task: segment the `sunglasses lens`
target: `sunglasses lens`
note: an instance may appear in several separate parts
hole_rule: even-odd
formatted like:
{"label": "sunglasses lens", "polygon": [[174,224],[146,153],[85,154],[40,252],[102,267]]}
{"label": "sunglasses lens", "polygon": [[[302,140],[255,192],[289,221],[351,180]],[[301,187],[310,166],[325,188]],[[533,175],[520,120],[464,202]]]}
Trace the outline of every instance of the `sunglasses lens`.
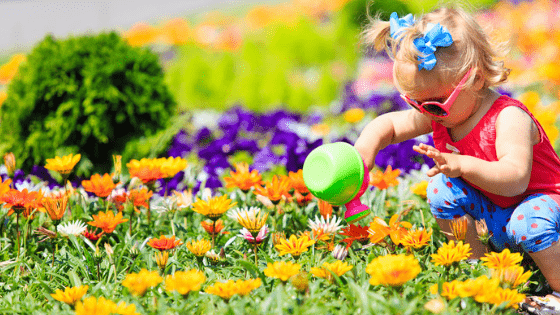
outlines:
{"label": "sunglasses lens", "polygon": [[424,109],[429,113],[436,116],[447,116],[447,112],[444,111],[440,106],[432,104],[426,104],[425,106],[424,104]]}
{"label": "sunglasses lens", "polygon": [[411,103],[408,103],[410,106],[419,112],[421,112],[421,110],[416,106]]}

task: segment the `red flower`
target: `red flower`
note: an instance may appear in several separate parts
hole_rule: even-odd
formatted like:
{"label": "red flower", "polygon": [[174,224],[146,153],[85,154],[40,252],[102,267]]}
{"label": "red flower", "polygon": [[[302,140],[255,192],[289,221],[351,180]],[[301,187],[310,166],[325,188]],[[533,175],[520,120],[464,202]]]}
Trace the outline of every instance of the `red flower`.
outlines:
{"label": "red flower", "polygon": [[104,231],[102,231],[96,234],[95,232],[97,229],[97,227],[94,231],[93,228],[91,232],[86,228],[86,230],[81,234],[88,239],[93,242],[97,241],[104,233]]}
{"label": "red flower", "polygon": [[183,244],[180,239],[175,240],[175,236],[168,238],[163,235],[161,235],[159,239],[157,238],[153,238],[148,241],[147,245],[153,248],[161,251],[174,249],[175,247],[180,245]]}
{"label": "red flower", "polygon": [[368,232],[369,226],[363,226],[351,224],[342,230],[343,231],[339,233],[340,235],[349,236],[341,241],[348,243],[347,248],[348,248],[352,245],[354,241],[357,241],[363,245],[369,241],[370,236]]}

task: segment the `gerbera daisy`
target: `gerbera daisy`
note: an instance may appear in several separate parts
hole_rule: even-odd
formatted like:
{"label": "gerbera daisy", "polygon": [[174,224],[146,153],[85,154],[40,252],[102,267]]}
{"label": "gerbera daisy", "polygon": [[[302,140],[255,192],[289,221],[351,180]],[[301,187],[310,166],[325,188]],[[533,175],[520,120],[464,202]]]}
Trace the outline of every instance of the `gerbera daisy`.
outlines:
{"label": "gerbera daisy", "polygon": [[202,284],[207,280],[203,272],[195,269],[186,271],[177,271],[172,275],[167,275],[165,279],[165,290],[169,292],[176,291],[180,294],[184,296],[193,291],[200,291]]}
{"label": "gerbera daisy", "polygon": [[98,174],[95,174],[91,176],[90,180],[83,180],[81,184],[86,191],[93,193],[97,196],[102,198],[106,197],[110,195],[112,191],[116,186],[112,179],[112,177],[106,173],[102,176]]}
{"label": "gerbera daisy", "polygon": [[94,232],[94,230],[90,231],[86,228],[83,232],[82,234],[88,239],[93,242],[97,241],[104,233],[104,231],[103,230],[98,233],[94,233],[97,231],[97,227]]}
{"label": "gerbera daisy", "polygon": [[71,287],[67,287],[63,290],[57,289],[54,294],[50,294],[54,299],[65,303],[69,305],[73,305],[83,297],[86,293],[88,289],[87,285],[83,286]]}
{"label": "gerbera daisy", "polygon": [[255,185],[255,194],[264,196],[269,198],[272,203],[276,205],[282,200],[282,196],[287,198],[290,196],[289,192],[291,185],[289,177],[285,176],[280,178],[276,175],[274,175],[271,182],[266,182],[264,189],[260,184]]}
{"label": "gerbera daisy", "polygon": [[298,191],[302,196],[306,196],[309,192],[309,191],[303,180],[303,174],[302,169],[300,169],[296,172],[294,172],[290,171],[288,175],[291,182],[291,187]]}
{"label": "gerbera daisy", "polygon": [[[442,285],[442,292],[440,292],[440,295],[450,300],[460,296],[464,284],[460,281],[455,280],[451,282],[444,282]],[[430,287],[430,291],[433,295],[438,293],[438,284],[435,284]]]}
{"label": "gerbera daisy", "polygon": [[262,285],[262,281],[259,277],[254,279],[241,280],[237,280],[235,284],[236,284],[237,294],[241,296],[247,295],[252,291]]}
{"label": "gerbera daisy", "polygon": [[70,154],[62,157],[57,156],[53,159],[46,159],[47,164],[45,166],[46,169],[58,172],[64,177],[66,177],[72,171],[75,166],[81,159],[81,154],[72,155],[74,154]]}
{"label": "gerbera daisy", "polygon": [[347,227],[342,229],[342,231],[338,234],[348,237],[341,241],[347,243],[346,249],[352,245],[354,241],[356,241],[363,245],[369,242],[370,235],[368,232],[369,226],[364,226],[351,224]]}
{"label": "gerbera daisy", "polygon": [[373,285],[380,285],[400,286],[410,280],[415,278],[420,273],[421,269],[418,260],[411,256],[402,254],[398,255],[389,255],[378,257],[368,264],[365,271],[372,276],[369,282]]}
{"label": "gerbera daisy", "polygon": [[284,239],[280,239],[278,244],[274,246],[279,252],[279,256],[287,254],[291,254],[294,259],[298,259],[300,255],[308,250],[308,247],[313,245],[316,242],[312,240],[306,235],[302,235],[299,239],[295,235],[291,235],[288,240]]}
{"label": "gerbera daisy", "polygon": [[265,224],[268,217],[268,213],[260,210],[262,209],[255,207],[246,207],[241,209],[238,208],[233,210],[229,215],[229,217],[235,220],[242,226],[254,235],[258,233]]}
{"label": "gerbera daisy", "polygon": [[436,254],[431,254],[432,262],[436,265],[450,266],[452,264],[468,258],[472,254],[470,251],[471,249],[469,244],[464,244],[460,240],[456,245],[454,241],[449,241],[449,243],[444,243],[438,250]]}
{"label": "gerbera daisy", "polygon": [[225,212],[237,204],[237,202],[233,202],[229,199],[227,195],[223,195],[223,196],[211,198],[207,201],[200,199],[193,203],[192,207],[193,211],[203,215],[214,221],[218,220]]}
{"label": "gerbera daisy", "polygon": [[126,275],[125,280],[123,280],[122,285],[128,289],[133,295],[139,296],[143,296],[149,288],[154,287],[163,281],[163,280],[156,271],[148,271],[147,269],[143,269],[138,273],[131,273]]}
{"label": "gerbera daisy", "polygon": [[324,262],[321,267],[312,267],[310,270],[311,273],[316,276],[327,280],[332,281],[333,279],[332,273],[336,274],[339,277],[343,275],[347,272],[353,268],[353,266],[347,263],[340,260],[337,260],[333,263]]}
{"label": "gerbera daisy", "polygon": [[227,301],[234,295],[237,294],[237,287],[236,283],[232,280],[228,280],[227,282],[218,282],[214,283],[214,285],[207,287],[205,290],[206,293],[216,295]]}
{"label": "gerbera daisy", "polygon": [[147,245],[151,247],[160,251],[169,250],[173,249],[177,246],[183,244],[180,239],[175,239],[174,235],[169,238],[163,235],[161,235],[159,239],[157,238],[153,238],[148,241]]}
{"label": "gerbera daisy", "polygon": [[186,160],[180,157],[170,157],[166,158],[158,158],[157,161],[160,165],[160,170],[165,174],[165,178],[171,178],[181,171],[182,171],[186,168],[188,164]]}
{"label": "gerbera daisy", "polygon": [[118,224],[123,223],[128,221],[128,219],[123,219],[122,211],[116,215],[110,210],[106,212],[100,212],[96,215],[92,215],[93,221],[88,222],[88,224],[101,229],[108,234],[112,233]]}
{"label": "gerbera daisy", "polygon": [[401,240],[401,244],[405,247],[418,249],[427,245],[431,239],[432,234],[433,230],[430,228],[429,230],[421,229],[414,230],[410,230]]}
{"label": "gerbera daisy", "polygon": [[393,170],[390,164],[385,171],[386,172],[382,172],[378,170],[374,173],[370,173],[370,178],[369,185],[376,187],[380,190],[388,189],[389,187],[398,185],[399,182],[397,178],[400,174],[401,171],[399,169]]}
{"label": "gerbera daisy", "polygon": [[57,231],[63,235],[64,236],[74,235],[75,236],[81,235],[86,229],[87,227],[85,223],[79,220],[74,220],[76,221],[67,222],[63,224],[57,226]]}
{"label": "gerbera daisy", "polygon": [[109,315],[115,312],[116,308],[116,303],[103,297],[99,297],[98,300],[95,296],[91,296],[86,298],[82,301],[78,301],[76,304],[75,313],[77,315],[90,315],[94,314],[99,315]]}
{"label": "gerbera daisy", "polygon": [[524,268],[521,266],[509,266],[509,267],[498,269],[491,269],[491,277],[494,278],[500,279],[500,282],[509,286],[512,288],[515,288],[524,283],[528,281],[532,274],[531,271],[524,272]]}
{"label": "gerbera daisy", "polygon": [[57,198],[47,197],[42,200],[42,204],[50,218],[55,222],[55,226],[61,220],[66,210],[67,205],[68,201],[68,197],[65,195],[61,195],[63,196]]}
{"label": "gerbera daisy", "polygon": [[254,185],[260,185],[262,177],[256,169],[249,172],[249,164],[242,162],[235,165],[236,172],[230,171],[230,177],[225,177],[223,178],[226,183],[225,188],[231,188],[236,187],[240,189],[246,194]]}
{"label": "gerbera daisy", "polygon": [[427,195],[427,191],[428,181],[424,180],[411,186],[410,191],[415,194],[423,198],[424,199],[426,199]]}
{"label": "gerbera daisy", "polygon": [[315,221],[308,219],[308,223],[309,227],[313,230],[320,229],[326,234],[333,234],[337,232],[342,227],[340,224],[342,219],[340,218],[337,219],[336,215],[329,219],[328,215],[326,219],[322,217],[315,217]]}
{"label": "gerbera daisy", "polygon": [[39,207],[42,199],[42,193],[35,191],[28,191],[26,188],[21,191],[13,189],[11,189],[4,193],[0,198],[0,202],[4,202],[4,208],[11,208],[6,215],[10,215],[14,213],[18,214],[24,212],[24,210],[29,210],[25,212],[27,212],[31,209],[35,209]]}
{"label": "gerbera daisy", "polygon": [[197,241],[188,242],[185,244],[188,249],[196,256],[199,257],[203,257],[207,251],[208,252],[212,247],[212,245],[210,241],[202,239]]}
{"label": "gerbera daisy", "polygon": [[494,293],[491,297],[488,302],[494,305],[500,305],[505,302],[508,303],[504,306],[507,308],[511,307],[515,309],[519,308],[519,303],[526,299],[526,295],[520,293],[515,289],[505,289],[498,286]]}
{"label": "gerbera daisy", "polygon": [[297,274],[301,268],[301,265],[299,264],[288,261],[288,262],[281,261],[277,261],[273,263],[267,263],[267,267],[263,271],[266,276],[272,278],[277,278],[284,282],[285,282],[292,276]]}
{"label": "gerbera daisy", "polygon": [[521,262],[523,258],[520,253],[511,253],[509,249],[506,248],[500,253],[493,252],[485,254],[485,257],[483,257],[479,260],[484,261],[483,265],[487,266],[488,268],[495,269],[504,269],[509,267],[516,266]]}

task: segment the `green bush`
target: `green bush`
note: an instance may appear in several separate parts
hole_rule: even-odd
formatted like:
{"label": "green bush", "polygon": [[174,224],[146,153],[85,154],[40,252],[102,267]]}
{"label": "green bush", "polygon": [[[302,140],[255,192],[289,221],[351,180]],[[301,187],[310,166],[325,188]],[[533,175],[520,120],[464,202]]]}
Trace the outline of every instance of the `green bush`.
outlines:
{"label": "green bush", "polygon": [[94,171],[109,171],[112,162],[111,154],[121,154],[128,142],[155,135],[167,126],[169,120],[176,110],[176,104],[164,81],[164,74],[157,55],[144,48],[134,48],[125,43],[116,32],[93,35],[56,39],[49,35],[32,50],[8,88],[8,97],[0,111],[0,152],[13,151],[25,171],[35,164],[44,165],[45,159],[70,153],[81,153],[85,164],[98,166]]}

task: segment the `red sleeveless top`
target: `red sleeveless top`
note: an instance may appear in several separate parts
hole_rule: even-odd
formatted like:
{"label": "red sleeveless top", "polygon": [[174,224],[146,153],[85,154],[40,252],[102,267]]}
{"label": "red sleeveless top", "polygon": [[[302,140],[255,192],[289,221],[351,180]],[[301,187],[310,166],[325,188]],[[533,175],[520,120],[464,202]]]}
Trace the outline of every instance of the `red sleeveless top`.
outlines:
{"label": "red sleeveless top", "polygon": [[540,134],[540,141],[533,146],[533,160],[530,181],[527,189],[523,194],[511,197],[502,196],[486,192],[469,182],[470,185],[479,190],[494,203],[503,208],[514,206],[522,201],[526,197],[535,193],[541,193],[560,194],[560,161],[541,125],[522,103],[507,96],[503,95],[496,100],[488,111],[481,119],[471,132],[462,139],[456,142],[452,140],[446,128],[432,120],[434,146],[441,152],[451,153],[455,151],[461,154],[476,157],[486,161],[498,161],[495,148],[496,138],[495,122],[501,110],[508,106],[516,106],[528,113],[537,126]]}

